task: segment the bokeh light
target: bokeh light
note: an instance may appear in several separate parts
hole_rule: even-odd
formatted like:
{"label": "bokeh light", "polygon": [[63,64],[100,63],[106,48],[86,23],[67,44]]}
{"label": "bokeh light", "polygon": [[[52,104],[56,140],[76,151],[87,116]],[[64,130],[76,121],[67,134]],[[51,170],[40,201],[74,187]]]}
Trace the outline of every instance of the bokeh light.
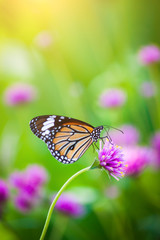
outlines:
{"label": "bokeh light", "polygon": [[[53,193],[56,193],[68,178],[81,169],[90,166],[99,155],[91,146],[82,157],[74,164],[61,164],[50,154],[45,143],[37,138],[30,130],[29,123],[32,118],[41,115],[60,115],[78,119],[86,122],[96,127],[104,125],[102,136],[109,136],[115,145],[120,145],[128,163],[128,172],[125,177],[117,181],[112,177],[108,176],[107,171],[92,170],[76,179],[66,191],[70,192],[80,201],[74,202],[74,206],[80,206],[80,217],[75,217],[57,209],[53,214],[46,238],[59,240],[74,239],[80,240],[109,239],[144,239],[148,240],[160,239],[160,133],[160,33],[159,29],[160,17],[160,1],[131,1],[83,0],[79,1],[69,0],[34,0],[14,1],[0,0],[0,109],[1,113],[0,148],[0,238],[6,240],[27,239],[39,239],[42,230]],[[69,202],[62,201],[67,209],[72,209],[72,199],[63,197]],[[113,128],[121,129],[124,134],[119,131]],[[117,162],[119,169],[122,163]],[[81,189],[80,194],[76,188]]]}

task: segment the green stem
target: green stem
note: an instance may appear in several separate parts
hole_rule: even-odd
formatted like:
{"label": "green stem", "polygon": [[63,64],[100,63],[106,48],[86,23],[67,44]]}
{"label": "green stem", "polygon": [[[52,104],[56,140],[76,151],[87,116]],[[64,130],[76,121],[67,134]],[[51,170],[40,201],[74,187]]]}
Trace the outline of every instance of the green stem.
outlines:
{"label": "green stem", "polygon": [[49,209],[45,224],[41,235],[40,240],[43,240],[45,237],[48,227],[52,214],[53,210],[58,199],[66,187],[67,187],[70,182],[82,173],[83,173],[89,170],[90,169],[91,169],[90,165],[89,167],[83,169],[76,173],[65,182],[65,183],[58,192],[53,201]]}

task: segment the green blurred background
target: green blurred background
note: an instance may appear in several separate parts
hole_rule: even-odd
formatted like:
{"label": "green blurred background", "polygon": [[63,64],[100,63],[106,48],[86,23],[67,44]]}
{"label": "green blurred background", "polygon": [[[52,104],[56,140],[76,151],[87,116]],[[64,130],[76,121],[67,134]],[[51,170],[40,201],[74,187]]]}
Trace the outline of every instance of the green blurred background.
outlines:
{"label": "green blurred background", "polygon": [[[34,116],[50,114],[67,116],[83,120],[95,126],[107,124],[117,127],[125,123],[130,123],[137,127],[141,134],[141,144],[148,144],[150,137],[160,126],[159,118],[154,108],[154,100],[146,101],[138,94],[140,82],[151,79],[159,80],[159,66],[143,67],[138,63],[137,54],[140,48],[146,44],[160,44],[160,2],[155,0],[128,1],[124,0],[83,0],[79,1],[69,0],[33,0],[16,1],[0,0],[0,109],[1,115],[0,120],[1,124],[0,131],[0,176],[5,179],[16,169],[24,169],[28,164],[35,163],[43,165],[49,171],[50,179],[46,188],[48,192],[57,191],[68,178],[77,171],[92,164],[97,155],[91,147],[76,164],[64,165],[53,158],[44,143],[33,135],[29,127],[29,122]],[[139,178],[133,179],[125,178],[119,182],[109,179],[106,173],[95,170],[81,176],[73,182],[71,187],[77,186],[90,187],[96,189],[101,197],[90,207],[90,213],[82,219],[67,219],[63,216],[55,215],[53,219],[53,225],[50,229],[54,228],[59,234],[55,238],[48,235],[47,239],[115,239],[160,239],[160,206],[159,173],[147,169]],[[13,227],[21,232],[18,238],[8,227],[1,224],[0,229],[3,239],[38,239],[49,206],[27,215],[19,214],[12,206],[9,218]],[[3,92],[11,85],[18,82],[32,84],[37,90],[37,100],[30,103],[18,106],[6,106],[3,100]],[[123,88],[128,97],[124,107],[116,109],[106,109],[99,106],[99,96],[104,90],[111,87]],[[102,194],[109,185],[117,185],[121,193],[119,198],[109,199]],[[63,231],[63,223],[66,227]],[[22,220],[24,224],[19,224]]]}

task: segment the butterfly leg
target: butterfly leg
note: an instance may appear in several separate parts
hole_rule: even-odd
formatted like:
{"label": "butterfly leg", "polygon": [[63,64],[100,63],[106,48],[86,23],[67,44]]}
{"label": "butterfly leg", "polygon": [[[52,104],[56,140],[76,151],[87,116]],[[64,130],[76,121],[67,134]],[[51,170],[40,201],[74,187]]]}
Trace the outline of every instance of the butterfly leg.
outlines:
{"label": "butterfly leg", "polygon": [[94,145],[99,151],[99,148],[96,144],[95,142]]}

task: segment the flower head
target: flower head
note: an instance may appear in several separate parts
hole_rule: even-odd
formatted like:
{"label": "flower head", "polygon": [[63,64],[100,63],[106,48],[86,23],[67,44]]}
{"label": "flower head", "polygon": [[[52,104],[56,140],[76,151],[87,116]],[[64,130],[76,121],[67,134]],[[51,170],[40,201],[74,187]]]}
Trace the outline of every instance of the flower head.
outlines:
{"label": "flower head", "polygon": [[15,200],[15,206],[19,208],[18,209],[23,211],[24,208],[25,212],[28,208],[28,211],[31,207],[35,206],[35,203],[37,203],[37,199],[41,199],[41,193],[43,190],[43,185],[47,182],[48,178],[48,176],[47,172],[42,166],[36,165],[29,165],[28,168],[23,171],[17,171],[11,174],[10,178],[10,182],[11,186],[17,190]]}
{"label": "flower head", "polygon": [[154,165],[154,166],[159,168],[160,166],[160,131],[157,131],[154,135],[151,140],[151,144],[155,152],[155,158],[152,158],[152,160],[151,164]]}
{"label": "flower head", "polygon": [[37,96],[37,92],[35,88],[31,85],[22,83],[17,83],[15,84],[10,86],[5,90],[4,95],[4,100],[5,104],[11,106],[18,105],[29,102],[34,101]]}
{"label": "flower head", "polygon": [[146,46],[140,49],[139,53],[138,54],[139,61],[144,65],[148,65],[153,63],[156,62],[160,61],[160,50],[157,46],[153,45],[150,45]]}
{"label": "flower head", "polygon": [[125,103],[126,99],[126,94],[123,90],[115,88],[111,89],[109,89],[103,92],[100,97],[99,102],[101,107],[108,108],[113,108],[121,106]]}
{"label": "flower head", "polygon": [[44,167],[34,164],[36,165],[29,165],[27,169],[26,170],[26,174],[28,177],[30,184],[37,186],[35,187],[41,186],[47,182],[48,180],[48,174]]}
{"label": "flower head", "polygon": [[58,211],[62,212],[67,215],[73,216],[74,217],[78,217],[82,216],[85,212],[85,209],[83,205],[79,203],[77,198],[73,194],[69,193],[64,193],[66,194],[62,194],[58,200],[55,206],[55,207]]}
{"label": "flower head", "polygon": [[100,167],[101,166],[107,170],[109,174],[115,178],[117,180],[118,180],[124,176],[126,167],[126,162],[125,164],[123,153],[121,147],[114,145],[110,144],[108,140],[106,140],[106,142],[103,147],[103,150],[100,144],[100,148],[99,153],[98,155],[100,163]]}
{"label": "flower head", "polygon": [[156,91],[156,86],[152,83],[154,82],[146,81],[144,82],[140,85],[140,92],[142,96],[146,98],[150,98],[155,95]]}
{"label": "flower head", "polygon": [[160,131],[157,131],[153,137],[152,137],[151,141],[153,148],[160,151]]}
{"label": "flower head", "polygon": [[11,174],[10,178],[10,182],[13,187],[20,191],[22,191],[29,195],[34,195],[39,189],[41,187],[47,182],[48,178],[48,174],[46,170],[42,166],[38,165],[29,165],[25,171],[17,171]]}
{"label": "flower head", "polygon": [[139,140],[139,134],[140,136],[138,129],[132,125],[130,124],[126,124],[119,127],[119,129],[120,129],[124,132],[122,133],[119,131],[112,130],[110,131],[110,135],[114,143],[118,144],[116,145],[124,146],[128,146],[137,144]]}
{"label": "flower head", "polygon": [[124,149],[124,153],[128,167],[127,165],[126,174],[127,175],[136,176],[141,173],[144,169],[149,163],[150,159],[152,156],[152,152],[150,148],[138,146],[132,146],[132,147]]}
{"label": "flower head", "polygon": [[24,193],[25,192],[21,192],[15,197],[14,202],[16,207],[19,211],[24,212],[30,211],[33,207],[37,201],[39,199],[35,199],[34,197],[34,199],[30,196]]}
{"label": "flower head", "polygon": [[0,203],[2,203],[6,202],[9,196],[9,190],[7,185],[5,181],[1,179],[0,180]]}

